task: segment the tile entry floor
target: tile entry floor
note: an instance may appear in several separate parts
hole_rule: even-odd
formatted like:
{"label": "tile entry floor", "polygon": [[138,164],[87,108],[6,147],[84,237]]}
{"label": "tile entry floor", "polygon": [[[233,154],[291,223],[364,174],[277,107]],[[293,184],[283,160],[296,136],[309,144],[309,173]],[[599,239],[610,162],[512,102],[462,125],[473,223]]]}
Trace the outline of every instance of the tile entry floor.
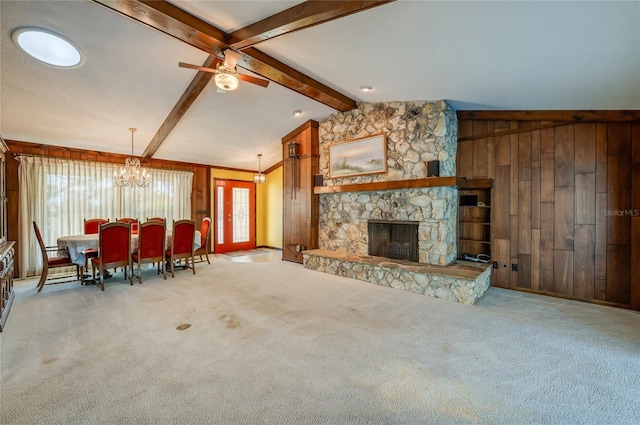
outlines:
{"label": "tile entry floor", "polygon": [[282,251],[277,249],[265,248],[259,248],[255,250],[230,252],[225,254],[209,254],[219,259],[227,261],[238,262],[262,262],[281,261],[282,257]]}

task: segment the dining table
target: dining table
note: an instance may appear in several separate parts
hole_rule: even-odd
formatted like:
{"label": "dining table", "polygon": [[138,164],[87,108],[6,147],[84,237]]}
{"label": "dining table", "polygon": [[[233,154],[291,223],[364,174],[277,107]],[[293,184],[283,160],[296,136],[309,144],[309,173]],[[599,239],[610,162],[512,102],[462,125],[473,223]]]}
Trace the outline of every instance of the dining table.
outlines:
{"label": "dining table", "polygon": [[[70,258],[73,263],[82,266],[85,264],[85,256],[83,252],[88,249],[98,249],[99,245],[99,233],[87,234],[64,236],[57,238],[58,256],[62,256]],[[131,233],[131,253],[136,252],[138,245],[138,233]],[[172,229],[167,229],[165,237],[165,245],[168,250],[171,247],[172,237]],[[194,241],[194,251],[201,246],[201,232],[196,229]]]}

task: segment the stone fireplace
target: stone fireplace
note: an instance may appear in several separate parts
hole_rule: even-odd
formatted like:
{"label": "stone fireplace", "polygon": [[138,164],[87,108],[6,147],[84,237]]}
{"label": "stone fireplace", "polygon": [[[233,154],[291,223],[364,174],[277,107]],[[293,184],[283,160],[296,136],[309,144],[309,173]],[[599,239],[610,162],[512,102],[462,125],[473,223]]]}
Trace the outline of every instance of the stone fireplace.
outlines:
{"label": "stone fireplace", "polygon": [[374,256],[418,262],[418,222],[395,220],[391,221],[385,220],[368,220],[368,254]]}
{"label": "stone fireplace", "polygon": [[456,254],[456,208],[457,190],[453,187],[438,187],[436,188],[419,188],[396,190],[357,192],[324,194],[320,195],[319,232],[319,248],[332,251],[362,254],[369,254],[368,220],[411,221],[418,224],[418,263],[445,265],[455,262]]}
{"label": "stone fireplace", "polygon": [[[457,124],[455,112],[443,101],[416,101],[407,102],[364,103],[354,110],[331,115],[319,124],[319,172],[324,175],[328,186],[423,179],[427,177],[426,162],[437,160],[440,164],[440,176],[456,176]],[[456,221],[457,189],[453,186],[388,190],[361,191],[325,194],[320,195],[319,230],[319,248],[341,252],[368,254],[368,220],[401,220],[418,222],[418,262],[437,265],[452,264],[456,258]],[[329,179],[329,145],[366,137],[378,133],[385,134],[387,142],[387,173],[333,179]]]}
{"label": "stone fireplace", "polygon": [[[457,190],[454,178],[444,185],[426,184],[403,187],[394,183],[411,180],[427,181],[427,162],[437,160],[440,165],[440,177],[456,177],[457,122],[455,112],[444,101],[420,102],[408,102],[364,103],[354,110],[331,115],[319,124],[319,170],[328,186],[319,196],[318,250],[304,252],[304,265],[308,268],[438,297],[471,304],[484,293],[489,284],[490,272],[486,267],[472,270],[462,269],[456,263],[456,238]],[[329,145],[367,137],[381,132],[386,136],[387,173],[329,179]],[[399,230],[392,226],[411,223],[412,231]],[[411,234],[410,240],[396,240],[397,235]],[[372,227],[381,234],[372,239]],[[333,191],[330,187],[342,189]]]}

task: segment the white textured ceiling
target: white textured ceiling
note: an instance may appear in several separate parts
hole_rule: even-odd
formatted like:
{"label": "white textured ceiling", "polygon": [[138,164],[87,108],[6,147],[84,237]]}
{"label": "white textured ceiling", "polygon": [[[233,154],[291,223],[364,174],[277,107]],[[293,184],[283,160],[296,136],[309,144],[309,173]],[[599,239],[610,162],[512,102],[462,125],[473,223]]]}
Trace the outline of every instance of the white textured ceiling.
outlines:
{"label": "white textured ceiling", "polygon": [[[360,102],[373,101],[446,99],[455,109],[503,109],[526,110],[551,109],[640,109],[640,1],[572,2],[398,1],[262,43],[255,47]],[[208,54],[89,1],[1,1],[0,6],[0,134],[7,139],[130,154],[130,127],[136,127],[135,154],[140,155],[197,72],[177,67],[179,61],[202,65]],[[157,151],[154,157],[228,167],[257,169],[256,153],[263,153],[263,169],[281,161],[280,138],[308,119],[321,120],[336,111],[273,83],[266,89],[242,82],[237,91],[219,94],[211,82]],[[51,68],[23,54],[10,40],[13,29],[23,26],[38,26],[61,33],[79,46],[86,60],[81,67],[69,70]],[[229,33],[294,5],[299,1],[200,1],[180,0],[173,3]],[[375,90],[366,94],[357,89],[367,83]],[[303,109],[303,117],[293,118],[292,110]]]}

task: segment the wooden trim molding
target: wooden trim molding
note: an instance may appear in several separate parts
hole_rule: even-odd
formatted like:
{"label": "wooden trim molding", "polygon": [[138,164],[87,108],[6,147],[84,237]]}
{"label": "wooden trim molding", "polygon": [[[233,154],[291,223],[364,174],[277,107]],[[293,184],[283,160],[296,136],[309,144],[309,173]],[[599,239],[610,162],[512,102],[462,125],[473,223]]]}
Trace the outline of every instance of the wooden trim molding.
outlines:
{"label": "wooden trim molding", "polygon": [[546,123],[534,126],[524,127],[493,132],[494,133],[486,133],[463,137],[458,137],[458,142],[461,142],[475,140],[493,137],[496,137],[533,131],[564,126],[569,125],[573,125],[573,122],[567,122],[561,121],[559,122],[554,122]]}
{"label": "wooden trim molding", "polygon": [[619,110],[597,111],[584,110],[564,111],[543,110],[533,111],[517,111],[490,110],[486,111],[457,111],[457,116],[459,120],[495,120],[518,121],[554,121],[577,122],[629,122],[640,121],[640,110]]}

